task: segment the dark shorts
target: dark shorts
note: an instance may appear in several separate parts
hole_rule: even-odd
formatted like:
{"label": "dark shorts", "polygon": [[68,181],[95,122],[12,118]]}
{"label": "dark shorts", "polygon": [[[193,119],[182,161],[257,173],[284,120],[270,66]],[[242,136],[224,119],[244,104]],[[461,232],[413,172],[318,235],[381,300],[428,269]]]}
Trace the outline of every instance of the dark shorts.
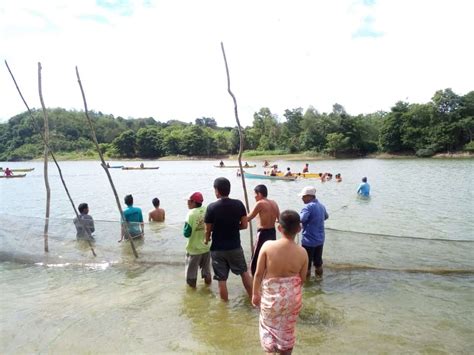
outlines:
{"label": "dark shorts", "polygon": [[260,251],[261,248],[266,241],[271,240],[276,240],[276,232],[275,228],[272,228],[268,229],[258,229],[257,234],[257,239],[253,257],[251,261],[251,271],[252,275],[254,275],[256,270],[258,258]]}
{"label": "dark shorts", "polygon": [[323,250],[323,245],[318,246],[314,247],[304,246],[303,244],[303,248],[307,251],[308,257],[308,271],[313,263],[315,267],[321,267],[323,264],[322,256]]}
{"label": "dark shorts", "polygon": [[226,281],[228,277],[230,271],[237,275],[241,275],[247,271],[247,265],[245,259],[244,253],[242,247],[236,249],[230,250],[215,251],[211,251],[212,263],[213,270],[214,274],[214,279],[218,281]]}

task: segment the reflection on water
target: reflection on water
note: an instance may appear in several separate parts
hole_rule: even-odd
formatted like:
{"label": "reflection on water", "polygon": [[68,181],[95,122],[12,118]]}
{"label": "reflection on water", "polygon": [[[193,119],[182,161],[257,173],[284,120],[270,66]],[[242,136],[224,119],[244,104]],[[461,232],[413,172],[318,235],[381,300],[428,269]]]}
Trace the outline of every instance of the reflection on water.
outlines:
{"label": "reflection on water", "polygon": [[[260,353],[258,330],[258,311],[251,306],[237,276],[229,279],[230,301],[227,305],[219,300],[215,282],[209,287],[201,285],[194,291],[185,286],[183,267],[160,265],[115,265],[103,270],[93,270],[72,266],[60,268],[30,267],[3,262],[0,266],[2,326],[0,338],[1,353],[45,352],[82,353],[91,351],[95,353],[220,352],[239,352]],[[328,269],[323,280],[306,282],[304,290],[304,304],[297,327],[296,353],[313,353],[316,347],[320,353],[383,352],[428,352],[469,353],[473,346],[471,332],[474,325],[471,306],[474,292],[474,277],[439,276],[428,274],[409,274],[401,272],[341,271]]]}
{"label": "reflection on water", "polygon": [[[200,284],[196,290],[188,289],[184,279],[184,248],[186,241],[182,234],[182,223],[187,211],[185,197],[193,190],[203,191],[206,204],[215,200],[211,183],[216,176],[227,175],[233,184],[232,196],[242,198],[242,192],[234,173],[212,168],[213,162],[158,162],[159,171],[111,171],[120,194],[133,193],[137,204],[145,213],[152,208],[151,198],[158,196],[168,216],[165,223],[145,224],[145,241],[136,246],[140,259],[135,259],[128,242],[116,243],[120,236],[120,225],[114,200],[102,170],[95,162],[61,162],[66,180],[76,203],[88,202],[96,224],[95,259],[87,243],[76,243],[71,208],[57,178],[52,175],[53,204],[49,238],[50,254],[43,254],[44,197],[39,163],[24,163],[38,168],[20,182],[0,181],[1,199],[10,203],[0,205],[0,310],[1,314],[0,353],[158,353],[261,352],[258,333],[258,311],[252,307],[238,277],[229,279],[230,302],[226,305],[219,300],[215,281],[210,288]],[[314,184],[330,215],[324,258],[326,267],[324,279],[320,281],[310,280],[305,284],[302,309],[297,327],[296,353],[383,353],[420,352],[473,353],[474,239],[472,161],[401,160],[387,161],[366,159],[312,162],[309,168],[343,174],[343,182],[298,181],[294,182],[266,181],[271,197],[278,201],[281,209],[292,208],[298,210],[303,206],[297,194],[303,186]],[[357,198],[355,191],[362,176],[368,176],[373,195],[367,200]],[[305,162],[276,162],[293,170]],[[244,231],[241,242],[249,254],[249,233]],[[263,181],[247,180],[249,190]]]}

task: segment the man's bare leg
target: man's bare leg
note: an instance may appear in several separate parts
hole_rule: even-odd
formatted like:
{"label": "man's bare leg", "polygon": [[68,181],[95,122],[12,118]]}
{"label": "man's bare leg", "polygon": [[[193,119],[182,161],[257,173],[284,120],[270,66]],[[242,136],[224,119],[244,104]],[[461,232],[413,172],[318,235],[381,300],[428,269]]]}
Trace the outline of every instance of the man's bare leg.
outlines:
{"label": "man's bare leg", "polygon": [[249,298],[253,297],[252,296],[252,282],[253,284],[252,278],[249,273],[248,271],[247,271],[242,274],[241,273],[242,282],[248,294]]}
{"label": "man's bare leg", "polygon": [[212,279],[211,276],[208,276],[204,278],[205,282],[206,285],[210,285],[212,283]]}
{"label": "man's bare leg", "polygon": [[226,284],[226,281],[218,281],[218,283],[219,293],[222,300],[227,302],[228,300],[228,292]]}
{"label": "man's bare leg", "polygon": [[323,268],[321,265],[320,267],[316,267],[315,270],[315,275],[318,277],[322,277],[323,275]]}

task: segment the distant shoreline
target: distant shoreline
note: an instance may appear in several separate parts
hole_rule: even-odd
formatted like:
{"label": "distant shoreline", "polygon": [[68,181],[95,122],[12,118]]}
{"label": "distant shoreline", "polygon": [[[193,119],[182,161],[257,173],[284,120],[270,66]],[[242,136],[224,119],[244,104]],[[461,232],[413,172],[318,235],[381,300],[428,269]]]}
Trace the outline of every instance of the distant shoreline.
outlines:
{"label": "distant shoreline", "polygon": [[[474,158],[474,153],[461,151],[462,152],[444,153],[439,153],[429,158],[419,158],[414,154],[410,154],[404,153],[398,154],[380,153],[363,156],[347,155],[339,155],[335,157],[325,154],[311,154],[305,153],[285,154],[273,155],[265,154],[261,155],[243,156],[241,161],[261,161],[268,160],[269,162],[277,160],[296,161],[312,161],[331,160],[354,159],[470,159]],[[221,155],[208,157],[176,155],[161,157],[156,159],[140,158],[118,158],[106,157],[106,161],[185,161],[204,161],[237,160],[238,155]],[[99,160],[98,156],[74,154],[75,155],[68,154],[62,155],[57,153],[55,158],[59,161],[90,161]],[[31,160],[20,160],[23,161],[44,161],[40,158]],[[51,157],[49,160],[52,161]]]}

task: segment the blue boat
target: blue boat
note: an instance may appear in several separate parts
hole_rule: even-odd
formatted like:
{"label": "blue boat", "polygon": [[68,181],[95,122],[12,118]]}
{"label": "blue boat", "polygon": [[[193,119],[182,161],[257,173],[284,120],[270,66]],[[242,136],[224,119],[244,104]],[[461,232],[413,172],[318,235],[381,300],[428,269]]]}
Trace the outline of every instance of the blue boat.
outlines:
{"label": "blue boat", "polygon": [[267,175],[255,174],[249,173],[244,171],[244,176],[245,178],[254,179],[260,179],[279,180],[290,181],[294,181],[298,178],[295,176],[275,176]]}

